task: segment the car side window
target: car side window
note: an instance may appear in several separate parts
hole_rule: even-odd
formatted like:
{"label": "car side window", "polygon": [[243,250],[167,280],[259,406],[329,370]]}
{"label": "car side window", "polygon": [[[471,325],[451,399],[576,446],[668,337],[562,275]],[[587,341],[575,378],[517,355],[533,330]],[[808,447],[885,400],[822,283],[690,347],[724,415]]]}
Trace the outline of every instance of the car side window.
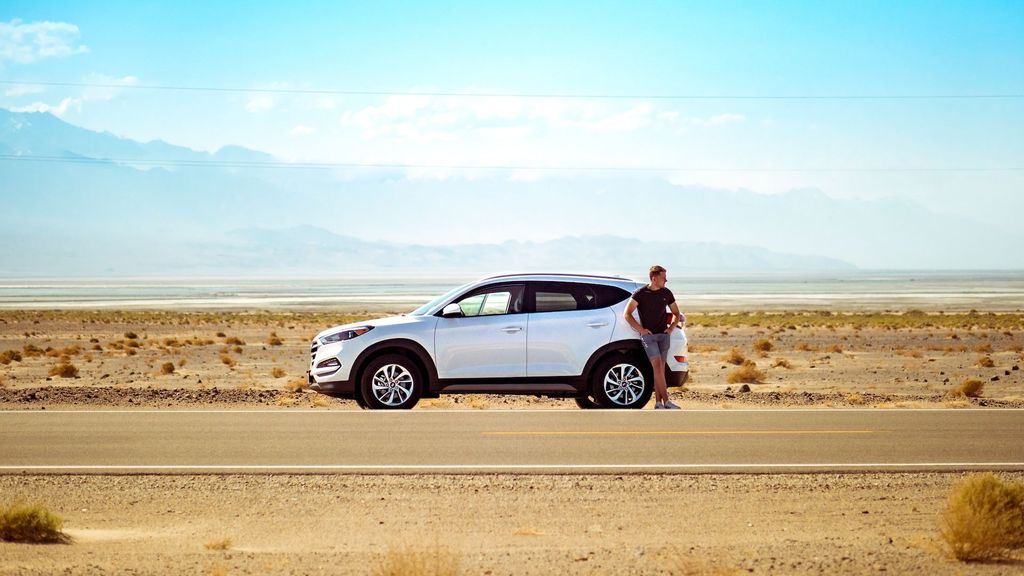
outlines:
{"label": "car side window", "polygon": [[523,285],[504,285],[490,288],[484,291],[469,295],[458,301],[462,309],[464,316],[469,317],[510,314],[522,312],[523,306]]}
{"label": "car side window", "polygon": [[533,310],[538,313],[594,309],[597,300],[593,292],[587,285],[564,282],[547,282],[545,283],[534,283],[533,288]]}

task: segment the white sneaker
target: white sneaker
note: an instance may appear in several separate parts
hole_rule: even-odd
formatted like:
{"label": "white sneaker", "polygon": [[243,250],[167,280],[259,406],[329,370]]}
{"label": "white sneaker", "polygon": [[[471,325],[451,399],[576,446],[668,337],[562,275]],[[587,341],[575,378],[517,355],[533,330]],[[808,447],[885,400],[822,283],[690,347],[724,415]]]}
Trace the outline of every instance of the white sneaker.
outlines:
{"label": "white sneaker", "polygon": [[665,409],[666,407],[666,406],[659,402],[656,402],[655,409]]}
{"label": "white sneaker", "polygon": [[667,402],[663,404],[663,408],[666,409],[678,410],[681,409],[678,405],[676,405],[670,401],[667,401]]}

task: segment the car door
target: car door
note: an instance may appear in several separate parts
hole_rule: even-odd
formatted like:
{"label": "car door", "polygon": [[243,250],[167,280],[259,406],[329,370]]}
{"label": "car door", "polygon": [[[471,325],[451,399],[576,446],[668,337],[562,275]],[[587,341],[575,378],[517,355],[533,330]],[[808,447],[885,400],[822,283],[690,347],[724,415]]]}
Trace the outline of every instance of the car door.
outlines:
{"label": "car door", "polygon": [[470,292],[454,300],[462,306],[463,317],[439,318],[435,330],[435,352],[438,377],[442,379],[482,379],[522,377],[526,375],[526,358],[527,316],[524,312],[525,285],[521,282],[486,286]]}
{"label": "car door", "polygon": [[598,308],[593,288],[584,283],[564,282],[529,282],[527,288],[528,329],[527,342],[527,375],[531,377],[558,376],[579,376],[592,353],[609,342],[615,325],[614,313],[607,307]]}

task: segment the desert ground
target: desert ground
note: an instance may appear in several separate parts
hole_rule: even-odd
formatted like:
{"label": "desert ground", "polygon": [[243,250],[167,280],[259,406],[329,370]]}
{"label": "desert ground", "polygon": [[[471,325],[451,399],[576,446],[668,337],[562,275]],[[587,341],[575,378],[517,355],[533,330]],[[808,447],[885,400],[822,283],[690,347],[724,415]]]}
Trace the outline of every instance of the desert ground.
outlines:
{"label": "desert ground", "polygon": [[[688,317],[691,371],[690,383],[672,394],[684,407],[748,405],[797,406],[1024,406],[1024,315],[965,312],[956,314],[798,312],[794,313],[698,314]],[[354,402],[333,399],[304,391],[310,339],[323,328],[385,314],[360,311],[329,313],[256,312],[252,313],[168,312],[0,311],[0,354],[8,353],[0,369],[0,408],[167,406],[320,407],[327,409],[357,409]],[[446,408],[574,407],[571,401],[523,396],[447,396],[421,402],[417,409]],[[761,374],[747,386],[727,379],[743,360],[753,361]],[[977,399],[957,395],[956,390],[968,379],[980,380],[984,386]]]}
{"label": "desert ground", "polygon": [[[27,475],[0,475],[0,505],[20,499],[43,503],[64,517],[71,543],[52,545],[0,544],[0,574],[353,574],[386,573],[387,561],[408,562],[413,550],[428,550],[442,567],[461,567],[461,574],[1021,574],[1024,558],[985,564],[964,564],[951,559],[938,538],[938,522],[948,491],[966,473],[856,474],[732,475],[644,474],[626,475]],[[684,408],[776,407],[948,407],[974,410],[1024,406],[1024,314],[811,312],[689,315],[691,379],[672,395]],[[226,408],[356,410],[354,402],[327,398],[304,389],[309,341],[322,328],[384,313],[352,310],[337,312],[2,311],[0,315],[0,409]],[[519,396],[452,396],[422,401],[416,409],[576,408],[571,401]],[[762,373],[750,383],[727,381],[743,360],[753,361]],[[974,397],[956,392],[970,378],[984,383]],[[1007,472],[1002,478],[1024,482],[1024,472]]]}
{"label": "desert ground", "polygon": [[[938,537],[939,518],[948,490],[962,474],[722,475],[443,475],[1,476],[0,493],[41,499],[64,514],[71,543],[46,546],[0,543],[0,574],[368,574],[385,569],[389,556],[408,556],[410,550],[432,551],[444,569],[460,568],[463,574],[509,575],[530,574],[1021,574],[1024,558],[968,566],[950,559]],[[1005,473],[1004,478],[1024,482],[1024,473]]]}

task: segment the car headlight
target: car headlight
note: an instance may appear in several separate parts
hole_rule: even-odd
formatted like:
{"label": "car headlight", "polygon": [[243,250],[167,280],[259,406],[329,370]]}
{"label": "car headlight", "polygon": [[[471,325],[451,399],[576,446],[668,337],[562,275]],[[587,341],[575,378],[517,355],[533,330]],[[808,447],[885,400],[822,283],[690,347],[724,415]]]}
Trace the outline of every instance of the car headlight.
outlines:
{"label": "car headlight", "polygon": [[374,327],[370,326],[360,326],[355,328],[343,330],[335,333],[324,336],[320,338],[321,343],[324,345],[352,339],[369,331]]}

